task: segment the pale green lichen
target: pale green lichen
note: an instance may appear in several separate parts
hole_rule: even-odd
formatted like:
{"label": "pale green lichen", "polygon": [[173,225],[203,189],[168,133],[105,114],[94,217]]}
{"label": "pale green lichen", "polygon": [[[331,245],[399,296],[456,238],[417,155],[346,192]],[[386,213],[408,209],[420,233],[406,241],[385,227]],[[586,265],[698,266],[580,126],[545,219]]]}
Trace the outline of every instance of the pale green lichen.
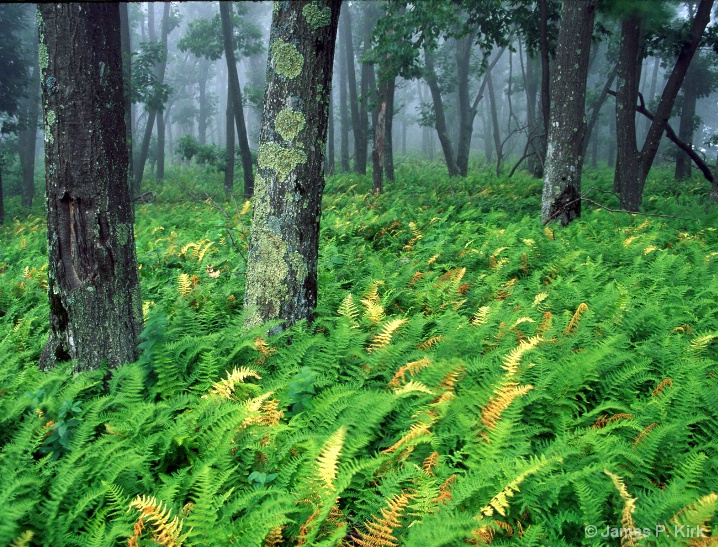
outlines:
{"label": "pale green lichen", "polygon": [[275,143],[263,143],[259,148],[258,159],[258,164],[261,169],[267,168],[276,172],[279,182],[283,182],[294,168],[299,164],[306,162],[307,158],[304,152],[295,148],[285,148]]}
{"label": "pale green lichen", "polygon": [[279,112],[276,117],[275,122],[275,129],[285,140],[292,141],[304,128],[306,124],[306,120],[302,112],[286,109]]}
{"label": "pale green lichen", "polygon": [[279,74],[284,76],[289,79],[295,78],[302,72],[304,59],[295,46],[277,38],[270,47],[272,60],[275,71]]}
{"label": "pale green lichen", "polygon": [[47,68],[49,61],[49,56],[48,52],[47,47],[44,43],[40,42],[38,46],[38,62],[41,75]]}
{"label": "pale green lichen", "polygon": [[117,226],[116,235],[117,241],[119,245],[124,246],[128,244],[129,240],[130,231],[130,227],[126,224],[118,224]]}
{"label": "pale green lichen", "polygon": [[302,13],[306,19],[309,26],[316,30],[317,29],[327,26],[331,24],[331,11],[329,7],[320,8],[315,1],[304,6]]}
{"label": "pale green lichen", "polygon": [[56,122],[56,115],[53,109],[46,112],[46,122],[45,137],[45,141],[50,143],[50,144],[54,143],[54,138],[52,134],[52,128]]}

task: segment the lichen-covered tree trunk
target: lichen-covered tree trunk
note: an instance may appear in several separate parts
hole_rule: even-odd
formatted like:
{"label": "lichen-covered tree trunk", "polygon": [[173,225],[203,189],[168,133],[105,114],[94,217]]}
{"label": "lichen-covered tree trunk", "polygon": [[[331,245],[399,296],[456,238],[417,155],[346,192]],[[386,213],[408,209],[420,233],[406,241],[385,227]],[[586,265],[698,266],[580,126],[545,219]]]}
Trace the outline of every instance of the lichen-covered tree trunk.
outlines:
{"label": "lichen-covered tree trunk", "polygon": [[133,231],[133,215],[128,178],[128,153],[125,131],[119,7],[117,3],[38,4],[40,15],[40,61],[45,129],[46,190],[48,223],[50,334],[41,356],[40,366],[47,369],[59,361],[74,359],[76,369],[94,369],[105,360],[111,367],[137,359],[137,341],[142,325],[142,309]]}
{"label": "lichen-covered tree trunk", "polygon": [[317,269],[321,200],[324,187],[323,158],[327,135],[327,123],[335,41],[341,0],[275,1],[271,31],[264,102],[246,279],[245,305],[248,311],[247,326],[256,326],[264,322],[277,319],[288,325],[311,316],[317,300]]}
{"label": "lichen-covered tree trunk", "polygon": [[565,226],[580,215],[580,190],[584,148],[583,143],[586,133],[586,124],[584,112],[590,48],[597,0],[574,0],[564,2],[552,86],[554,102],[551,112],[544,176],[541,215],[542,222],[559,221]]}

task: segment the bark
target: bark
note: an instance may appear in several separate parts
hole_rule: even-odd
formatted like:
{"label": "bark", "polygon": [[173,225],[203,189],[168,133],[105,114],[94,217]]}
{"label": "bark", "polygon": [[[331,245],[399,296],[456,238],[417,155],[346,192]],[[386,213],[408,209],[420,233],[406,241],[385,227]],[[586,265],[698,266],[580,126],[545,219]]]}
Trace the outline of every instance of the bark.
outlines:
{"label": "bark", "polygon": [[[656,93],[659,69],[660,65],[660,59],[656,57],[654,60],[653,66],[650,86],[648,94],[644,96],[648,99],[649,106],[655,97]],[[641,141],[639,142],[643,143],[649,128],[650,121],[644,117],[642,120],[640,136]]]}
{"label": "bark", "polygon": [[334,136],[334,108],[331,91],[329,98],[330,98],[328,122],[327,150],[325,162],[326,164],[325,169],[328,176],[334,174],[335,170]]}
{"label": "bark", "polygon": [[[694,79],[694,71],[689,70],[687,75],[683,84],[683,97],[678,135],[679,139],[691,146],[693,140],[694,126],[694,122],[698,97],[697,90]],[[676,159],[675,174],[676,181],[691,177],[691,164],[690,157],[684,152],[679,152]]]}
{"label": "bark", "polygon": [[[353,133],[354,133],[354,169],[356,173],[366,174],[366,134],[362,139],[361,130],[359,103],[357,89],[352,32],[351,11],[348,5],[341,14],[342,23],[340,28],[343,40],[346,65],[347,82],[349,91],[349,100]],[[362,162],[362,154],[364,168],[362,171],[359,166]]]}
{"label": "bark", "polygon": [[45,156],[48,227],[50,334],[39,361],[42,368],[52,367],[57,361],[73,359],[76,370],[97,368],[105,361],[112,367],[137,360],[137,339],[142,327],[142,305],[135,250],[131,196],[127,182],[128,152],[125,136],[124,105],[122,72],[107,67],[121,67],[120,13],[118,3],[67,3],[63,4],[39,4],[41,45],[47,50],[47,66],[41,66],[42,73],[46,150]]}
{"label": "bark", "polygon": [[226,134],[226,163],[224,181],[224,190],[226,197],[230,196],[233,190],[234,182],[235,160],[235,140],[234,111],[231,99],[231,93],[228,89],[228,97],[226,109],[226,122],[225,126]]}
{"label": "bark", "polygon": [[[548,36],[548,0],[539,0],[540,20],[540,26],[539,41],[541,65],[541,107],[543,119],[543,135],[539,140],[539,153],[542,165],[545,164],[547,148],[549,128],[551,98],[550,93],[549,45]],[[540,176],[543,176],[543,167],[542,167]]]}
{"label": "bark", "polygon": [[[359,127],[357,152],[355,156],[355,166],[357,173],[366,174],[366,168],[368,153],[368,145],[369,133],[368,122],[369,106],[368,102],[370,91],[374,91],[374,69],[373,64],[361,62],[361,72],[359,106]],[[370,49],[372,26],[372,11],[370,6],[365,10],[364,17],[363,40],[363,52],[365,53]]]}
{"label": "bark", "polygon": [[30,76],[28,82],[27,96],[23,102],[20,120],[20,130],[18,135],[19,143],[19,156],[22,174],[22,205],[28,208],[32,206],[35,192],[35,186],[34,179],[37,133],[40,102],[40,83],[37,46],[37,36],[32,41],[32,64]]}
{"label": "bark", "polygon": [[584,141],[586,134],[584,111],[590,49],[597,0],[586,0],[579,2],[565,2],[563,6],[552,88],[554,103],[551,113],[542,199],[541,219],[544,224],[550,221],[560,221],[562,225],[566,225],[580,216],[580,199],[581,175],[584,158]]}
{"label": "bark", "polygon": [[449,176],[451,177],[460,175],[455,159],[453,148],[447,127],[444,107],[436,74],[433,53],[425,49],[425,79],[430,89],[435,112],[435,126],[442,148],[447,166]]}
{"label": "bark", "polygon": [[496,170],[497,176],[499,176],[503,152],[498,117],[498,110],[491,76],[491,72],[487,72],[486,76],[487,80],[487,86],[489,94],[489,106],[491,118],[494,147],[497,157],[497,165]]}
{"label": "bark", "polygon": [[201,58],[198,64],[198,101],[199,105],[198,118],[198,142],[201,146],[206,144],[207,123],[209,116],[209,109],[207,91],[207,82],[211,63],[205,58]]}
{"label": "bark", "polygon": [[224,50],[227,63],[230,92],[236,124],[238,141],[242,163],[244,179],[244,196],[247,200],[252,197],[254,190],[254,179],[252,163],[244,115],[242,98],[234,52],[235,47],[230,12],[231,4],[220,0],[219,4],[222,23]]}
{"label": "bark", "polygon": [[[636,87],[632,96],[626,96],[628,91],[618,88],[617,101],[623,106],[617,110],[630,110],[630,127],[628,127],[629,116],[627,112],[622,118],[623,123],[617,118],[618,145],[619,157],[617,169],[617,181],[619,186],[622,205],[628,211],[636,212],[640,207],[646,179],[656,155],[662,137],[667,125],[675,100],[684,80],[693,57],[702,39],[703,33],[709,21],[714,0],[701,0],[690,28],[688,39],[684,42],[665,86],[641,151],[632,158],[625,157],[629,151],[637,151],[635,136],[635,119]],[[619,77],[629,72],[632,67],[623,65],[632,60],[622,51],[625,47],[623,43],[620,59]],[[628,45],[626,49],[630,49],[634,29],[628,28],[629,33],[622,32]],[[640,66],[635,56],[631,62]],[[634,68],[633,79],[637,81]],[[621,172],[618,178],[619,167]]]}
{"label": "bark", "polygon": [[389,181],[395,181],[393,150],[393,132],[394,110],[394,105],[396,86],[396,75],[387,80],[385,93],[386,101],[385,130],[384,153],[384,168],[386,176]]}
{"label": "bark", "polygon": [[128,174],[127,172],[128,184],[131,188],[134,170],[133,161],[132,129],[133,125],[132,120],[133,106],[131,92],[131,60],[132,54],[128,7],[128,2],[120,2],[120,9],[121,33],[122,62],[124,95],[124,112],[126,131],[127,146],[129,153]]}
{"label": "bark", "polygon": [[[340,55],[338,62],[339,68],[339,91],[340,113],[340,159],[342,172],[350,172],[349,153],[349,111],[347,103],[347,68]],[[343,44],[341,35],[338,44]],[[340,22],[340,30],[344,24]],[[344,45],[341,50],[345,50]]]}
{"label": "bark", "polygon": [[[134,191],[137,196],[141,191],[141,184],[145,166],[149,153],[149,146],[157,114],[157,107],[154,103],[148,106],[148,116],[143,139],[138,160],[135,166],[135,174],[134,178],[135,186]],[[166,2],[164,6],[161,36],[161,41],[165,54],[165,58],[163,62],[159,63],[156,74],[158,83],[163,85],[166,68],[167,40],[169,28],[170,2]],[[154,5],[149,2],[148,19],[148,31],[151,41],[155,41],[154,23]],[[157,156],[159,158],[159,150]]]}
{"label": "bark", "polygon": [[539,177],[542,176],[542,161],[539,155],[540,150],[537,142],[538,136],[542,131],[542,124],[538,123],[536,112],[537,108],[538,80],[536,59],[529,56],[527,51],[526,65],[524,65],[523,57],[521,53],[522,47],[521,41],[519,39],[519,55],[526,94],[527,118],[527,140],[526,153],[528,170],[535,176]]}
{"label": "bark", "polygon": [[607,154],[607,166],[615,168],[616,164],[616,120],[615,116],[610,116],[608,122],[608,128],[609,134]]}
{"label": "bark", "polygon": [[158,110],[156,118],[157,122],[157,152],[156,154],[157,160],[156,181],[158,185],[162,185],[164,179],[165,157],[165,130],[166,128],[164,112],[164,107]]}
{"label": "bark", "polygon": [[[584,145],[583,154],[586,154],[588,143],[591,138],[595,125],[599,119],[600,111],[606,100],[611,86],[613,85],[618,69],[618,65],[615,65],[608,77],[598,97],[592,107],[590,116],[587,124],[586,135],[584,141]],[[594,142],[598,142],[598,136],[596,135]]]}
{"label": "bark", "polygon": [[387,100],[386,101],[388,81],[380,85],[380,91],[372,114],[373,122],[373,132],[374,134],[372,156],[373,167],[372,178],[372,187],[374,193],[381,193],[383,189],[384,153],[386,130]]}
{"label": "bark", "polygon": [[317,270],[321,200],[324,188],[323,155],[327,134],[327,122],[336,33],[341,4],[340,0],[275,2],[271,32],[258,161],[257,189],[255,194],[247,265],[245,303],[247,313],[246,326],[253,327],[272,320],[281,320],[280,328],[311,317],[317,301]]}

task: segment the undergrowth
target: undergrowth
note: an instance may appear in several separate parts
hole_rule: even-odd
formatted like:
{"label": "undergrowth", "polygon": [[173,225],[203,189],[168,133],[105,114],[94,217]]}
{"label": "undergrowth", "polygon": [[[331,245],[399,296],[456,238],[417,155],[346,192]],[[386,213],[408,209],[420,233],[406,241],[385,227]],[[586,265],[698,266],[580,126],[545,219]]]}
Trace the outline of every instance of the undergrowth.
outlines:
{"label": "undergrowth", "polygon": [[[317,319],[272,337],[242,329],[245,256],[251,211],[243,202],[222,202],[216,189],[165,182],[156,203],[138,206],[136,232],[145,314],[141,360],[115,369],[71,374],[69,365],[41,374],[36,364],[48,331],[44,218],[35,216],[0,227],[0,346],[0,545],[76,546],[139,545],[337,546],[570,545],[709,545],[718,507],[718,320],[716,316],[718,240],[714,214],[689,188],[678,192],[659,177],[653,179],[646,210],[692,218],[632,217],[586,206],[582,219],[561,230],[542,227],[538,220],[540,182],[518,175],[509,181],[484,174],[450,182],[432,167],[406,165],[381,197],[370,194],[368,179],[343,174],[329,179],[323,211]],[[611,181],[599,172],[587,185],[605,187]]]}

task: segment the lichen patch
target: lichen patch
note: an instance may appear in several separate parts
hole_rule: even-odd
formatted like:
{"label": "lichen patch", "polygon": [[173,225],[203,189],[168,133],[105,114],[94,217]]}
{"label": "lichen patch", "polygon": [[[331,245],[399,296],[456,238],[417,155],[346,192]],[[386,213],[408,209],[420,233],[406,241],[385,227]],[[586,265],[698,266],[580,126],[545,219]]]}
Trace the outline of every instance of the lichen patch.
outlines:
{"label": "lichen patch", "polygon": [[304,58],[294,45],[285,42],[279,38],[272,43],[270,47],[272,63],[275,71],[279,74],[289,79],[295,78],[301,74],[303,68]]}

